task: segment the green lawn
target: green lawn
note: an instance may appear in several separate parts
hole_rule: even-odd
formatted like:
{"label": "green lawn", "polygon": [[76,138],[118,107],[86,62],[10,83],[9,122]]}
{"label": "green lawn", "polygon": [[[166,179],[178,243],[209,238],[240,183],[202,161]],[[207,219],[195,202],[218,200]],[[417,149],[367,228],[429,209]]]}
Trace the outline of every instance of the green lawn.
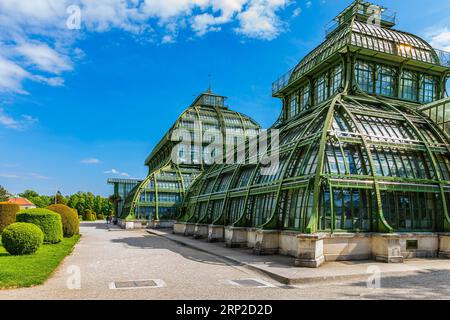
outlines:
{"label": "green lawn", "polygon": [[28,287],[44,283],[65,257],[70,254],[74,246],[78,241],[81,236],[75,236],[71,238],[65,238],[59,244],[45,245],[41,246],[36,254],[27,256],[12,256],[5,250],[0,241],[0,289],[24,287]]}

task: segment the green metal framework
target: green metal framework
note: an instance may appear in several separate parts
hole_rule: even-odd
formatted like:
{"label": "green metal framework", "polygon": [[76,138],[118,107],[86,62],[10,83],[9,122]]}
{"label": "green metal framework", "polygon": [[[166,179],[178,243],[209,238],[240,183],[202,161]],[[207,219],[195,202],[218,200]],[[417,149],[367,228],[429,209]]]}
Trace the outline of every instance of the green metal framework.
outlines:
{"label": "green metal framework", "polygon": [[450,231],[450,152],[447,107],[450,101],[445,98],[445,83],[450,73],[450,67],[439,52],[417,36],[392,29],[395,21],[382,17],[379,25],[368,24],[366,10],[373,4],[363,1],[356,1],[337,17],[338,24],[328,35],[326,41],[300,62],[298,66],[273,84],[273,95],[283,100],[283,111],[273,127],[281,131],[279,149],[279,168],[270,175],[261,175],[261,164],[215,165],[203,173],[188,190],[179,220],[188,222],[289,230],[310,233],[321,231],[339,232]]}
{"label": "green metal framework", "polygon": [[118,179],[112,178],[107,180],[107,184],[113,185],[113,194],[111,198],[110,196],[110,201],[114,202],[114,210],[116,215],[123,211],[124,201],[128,195],[134,187],[142,182],[142,180],[132,179]]}
{"label": "green metal framework", "polygon": [[431,103],[427,105],[421,106],[417,109],[425,114],[444,131],[448,135],[450,135],[450,97],[436,102]]}
{"label": "green metal framework", "polygon": [[[258,135],[260,127],[256,122],[247,116],[229,109],[224,103],[225,97],[217,95],[208,90],[197,98],[190,107],[185,110],[155,148],[145,162],[149,169],[149,174],[143,181],[135,186],[126,196],[123,209],[119,214],[121,219],[175,220],[178,213],[178,208],[192,182],[203,170],[211,165],[203,158],[208,151],[212,141],[206,137],[208,132],[220,132],[222,137],[226,135],[235,137],[239,141],[247,141],[249,137]],[[184,148],[176,138],[181,137],[183,141],[187,134],[190,139],[189,147]],[[224,159],[227,151],[224,140],[220,145]]]}

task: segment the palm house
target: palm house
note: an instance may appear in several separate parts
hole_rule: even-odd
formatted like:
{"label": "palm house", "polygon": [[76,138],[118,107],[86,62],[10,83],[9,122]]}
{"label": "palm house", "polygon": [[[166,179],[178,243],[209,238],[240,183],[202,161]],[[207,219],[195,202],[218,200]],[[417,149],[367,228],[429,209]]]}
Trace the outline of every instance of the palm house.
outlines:
{"label": "palm house", "polygon": [[[446,82],[450,75],[450,54],[432,48],[426,41],[415,35],[395,29],[396,15],[388,10],[365,1],[355,1],[334,19],[327,31],[326,39],[272,86],[273,97],[281,99],[283,106],[281,115],[271,129],[279,129],[279,168],[269,174],[261,174],[262,164],[215,164],[203,171],[200,167],[193,169],[199,175],[188,188],[180,186],[184,173],[165,160],[170,146],[163,141],[152,154],[147,163],[153,173],[130,196],[125,205],[129,209],[123,216],[130,214],[148,216],[159,213],[153,197],[147,202],[145,190],[153,190],[161,171],[168,165],[173,172],[178,198],[172,199],[175,204],[185,192],[183,204],[173,232],[226,243],[230,247],[248,247],[260,254],[279,253],[296,257],[297,266],[318,267],[325,261],[371,259],[388,262],[401,262],[406,258],[421,257],[450,256],[450,101],[447,97]],[[214,119],[220,118],[211,107],[201,106],[200,110],[211,115]],[[240,125],[243,129],[247,123],[257,126],[247,118]],[[187,110],[195,115],[195,106]],[[168,211],[168,217],[173,218],[174,212]],[[150,191],[153,196],[159,192]]]}
{"label": "palm house", "polygon": [[[222,137],[231,137],[236,141],[246,142],[249,138],[258,134],[260,127],[254,120],[225,106],[225,97],[214,94],[210,89],[197,97],[193,103],[182,113],[174,124],[159,142],[145,161],[149,174],[143,181],[134,181],[118,179],[112,179],[108,182],[114,185],[116,197],[120,204],[117,214],[121,226],[128,228],[138,228],[144,226],[171,226],[176,219],[180,205],[186,192],[195,178],[205,169],[210,166],[212,161],[221,156],[225,159],[227,154],[226,143],[223,139],[216,142],[216,148],[210,147],[215,141],[207,133],[216,132]],[[206,158],[207,153],[216,153]],[[187,143],[180,143],[186,138]],[[125,193],[119,193],[127,189]]]}

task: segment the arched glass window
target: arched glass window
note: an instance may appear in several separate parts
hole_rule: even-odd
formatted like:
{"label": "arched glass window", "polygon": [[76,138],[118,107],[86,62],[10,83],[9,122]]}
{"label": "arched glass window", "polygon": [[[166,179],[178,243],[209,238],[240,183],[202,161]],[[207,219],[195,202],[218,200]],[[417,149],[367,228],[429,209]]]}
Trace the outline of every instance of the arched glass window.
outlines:
{"label": "arched glass window", "polygon": [[406,70],[402,73],[400,87],[401,85],[401,98],[409,100],[417,101],[417,84],[418,86],[417,76],[414,72]]}
{"label": "arched glass window", "polygon": [[299,95],[299,107],[300,111],[307,110],[310,104],[310,92],[309,85],[306,85],[300,90]]}
{"label": "arched glass window", "polygon": [[376,94],[380,95],[389,96],[394,96],[395,94],[395,69],[391,67],[383,66],[377,66],[377,69]]}
{"label": "arched glass window", "polygon": [[291,118],[298,114],[298,99],[297,94],[292,94],[289,99],[289,117]]}
{"label": "arched glass window", "polygon": [[356,78],[356,82],[360,90],[364,91],[368,93],[373,93],[374,89],[373,68],[369,63],[360,61],[357,61],[356,64],[355,68]]}
{"label": "arched glass window", "polygon": [[331,89],[331,95],[333,95],[337,93],[342,85],[342,81],[343,69],[341,64],[337,66],[332,70],[331,81],[331,86],[330,91]]}
{"label": "arched glass window", "polygon": [[395,230],[431,230],[434,228],[433,221],[433,217],[438,207],[437,198],[434,193],[404,192],[393,192],[383,191],[381,195],[382,197],[382,208],[387,221]]}
{"label": "arched glass window", "polygon": [[326,100],[328,96],[327,76],[328,75],[324,74],[315,80],[315,103],[318,104]]}
{"label": "arched glass window", "polygon": [[436,92],[436,86],[437,82],[433,76],[423,75],[421,76],[420,89],[420,102],[425,103],[430,103],[437,99],[436,98],[437,93]]}

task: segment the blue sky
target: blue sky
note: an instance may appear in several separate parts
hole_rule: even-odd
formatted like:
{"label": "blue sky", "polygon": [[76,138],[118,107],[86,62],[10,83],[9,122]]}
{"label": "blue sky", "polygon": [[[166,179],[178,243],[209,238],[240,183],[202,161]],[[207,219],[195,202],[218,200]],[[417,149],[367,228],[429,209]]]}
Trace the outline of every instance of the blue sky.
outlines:
{"label": "blue sky", "polygon": [[[301,58],[323,40],[325,25],[351,1],[333,0],[132,0],[124,1],[102,0],[93,1],[83,0],[0,0],[0,139],[1,143],[0,166],[0,184],[15,194],[29,188],[45,194],[52,194],[56,188],[67,194],[82,190],[104,195],[112,193],[105,180],[110,177],[144,178],[146,174],[144,159],[177,117],[197,95],[208,87],[208,74],[212,74],[213,91],[228,96],[229,107],[251,116],[265,127],[270,126],[280,114],[280,102],[271,97],[271,82],[295,65]],[[397,28],[421,35],[436,47],[450,51],[450,1],[376,1],[399,13]],[[77,24],[77,12],[73,4],[80,8],[80,29],[66,28],[68,16],[76,18],[70,22]]]}

